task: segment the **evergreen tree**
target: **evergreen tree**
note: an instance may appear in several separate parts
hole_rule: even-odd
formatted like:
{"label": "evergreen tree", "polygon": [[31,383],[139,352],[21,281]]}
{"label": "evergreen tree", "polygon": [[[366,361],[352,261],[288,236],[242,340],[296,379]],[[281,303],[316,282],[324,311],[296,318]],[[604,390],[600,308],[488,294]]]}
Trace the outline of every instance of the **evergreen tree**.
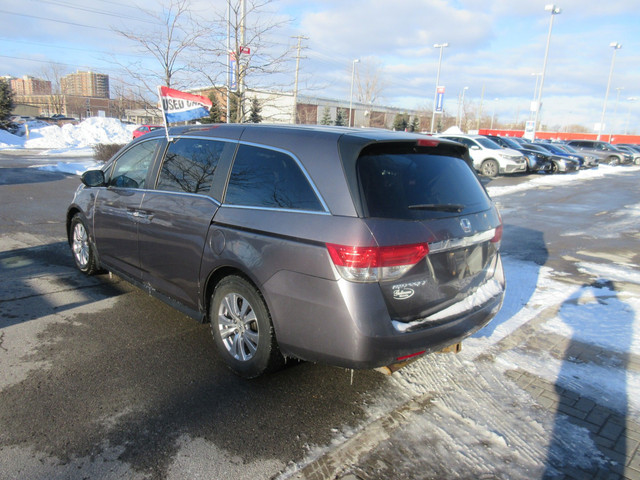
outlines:
{"label": "evergreen tree", "polygon": [[234,92],[230,92],[229,97],[229,123],[241,123],[242,115],[240,112],[240,119],[238,119],[239,109],[239,103],[240,97],[238,93]]}
{"label": "evergreen tree", "polygon": [[249,119],[249,123],[261,123],[263,119],[261,115],[260,115],[262,108],[258,99],[255,96],[251,101],[250,114]]}
{"label": "evergreen tree", "polygon": [[209,116],[201,119],[201,123],[209,124],[212,123],[221,123],[222,115],[221,109],[216,97],[215,92],[211,92],[208,97],[212,103]]}
{"label": "evergreen tree", "polygon": [[9,82],[5,80],[0,78],[0,128],[7,129],[10,123],[9,119],[11,115],[15,105],[14,100],[14,93],[10,86]]}
{"label": "evergreen tree", "polygon": [[407,128],[408,124],[408,116],[405,114],[396,114],[393,124],[393,130],[402,131],[403,131]]}
{"label": "evergreen tree", "polygon": [[420,130],[420,121],[418,116],[414,116],[410,126],[411,131],[415,132]]}
{"label": "evergreen tree", "polygon": [[337,108],[336,117],[334,124],[334,125],[339,126],[344,126],[346,125],[345,114],[345,109],[341,108]]}
{"label": "evergreen tree", "polygon": [[320,122],[321,125],[331,125],[331,116],[329,107],[325,107],[323,111],[323,115]]}

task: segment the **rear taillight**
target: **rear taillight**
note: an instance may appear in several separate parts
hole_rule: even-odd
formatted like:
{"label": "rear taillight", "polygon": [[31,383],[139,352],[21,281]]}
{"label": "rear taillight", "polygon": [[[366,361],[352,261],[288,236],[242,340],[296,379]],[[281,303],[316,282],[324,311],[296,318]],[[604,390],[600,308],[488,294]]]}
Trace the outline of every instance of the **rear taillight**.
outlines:
{"label": "rear taillight", "polygon": [[503,225],[501,224],[495,229],[495,233],[494,236],[491,240],[492,243],[500,243],[501,241],[502,236],[503,232]]}
{"label": "rear taillight", "polygon": [[343,278],[355,282],[373,282],[385,280],[392,280],[400,277],[427,255],[429,251],[428,243],[378,247],[364,247],[327,244],[327,249],[334,264]]}
{"label": "rear taillight", "polygon": [[498,213],[498,218],[500,223],[498,227],[496,227],[494,235],[490,242],[496,246],[494,247],[498,250],[500,249],[501,241],[503,233],[503,220],[498,210],[497,215]]}

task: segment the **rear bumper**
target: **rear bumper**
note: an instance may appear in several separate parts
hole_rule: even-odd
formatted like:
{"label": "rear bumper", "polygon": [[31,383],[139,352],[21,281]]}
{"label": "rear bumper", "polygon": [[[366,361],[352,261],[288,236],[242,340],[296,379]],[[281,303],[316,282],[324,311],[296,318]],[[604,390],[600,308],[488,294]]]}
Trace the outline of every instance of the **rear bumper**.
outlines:
{"label": "rear bumper", "polygon": [[[361,369],[375,368],[392,364],[407,356],[438,351],[467,337],[484,326],[498,313],[504,297],[505,285],[501,262],[498,260],[494,276],[488,281],[495,284],[489,297],[481,295],[478,301],[471,300],[469,308],[451,316],[433,321],[426,319],[423,323],[415,322],[402,331],[395,327],[382,298],[377,284],[355,284],[341,280],[336,281],[307,277],[303,278],[296,274],[297,278],[281,273],[269,282],[268,300],[280,349],[286,355],[309,361],[325,363],[346,368]],[[292,298],[291,291],[306,281],[305,290],[313,286],[314,296],[305,298]]]}

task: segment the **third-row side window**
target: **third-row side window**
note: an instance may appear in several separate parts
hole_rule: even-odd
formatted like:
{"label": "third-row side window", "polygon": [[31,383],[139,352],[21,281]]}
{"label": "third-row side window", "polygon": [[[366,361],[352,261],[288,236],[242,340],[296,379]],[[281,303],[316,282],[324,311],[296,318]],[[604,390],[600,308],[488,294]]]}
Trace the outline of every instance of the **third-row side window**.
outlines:
{"label": "third-row side window", "polygon": [[225,199],[225,203],[235,205],[315,211],[322,211],[323,207],[306,177],[294,159],[290,156],[282,152],[249,145],[240,145],[232,169]]}

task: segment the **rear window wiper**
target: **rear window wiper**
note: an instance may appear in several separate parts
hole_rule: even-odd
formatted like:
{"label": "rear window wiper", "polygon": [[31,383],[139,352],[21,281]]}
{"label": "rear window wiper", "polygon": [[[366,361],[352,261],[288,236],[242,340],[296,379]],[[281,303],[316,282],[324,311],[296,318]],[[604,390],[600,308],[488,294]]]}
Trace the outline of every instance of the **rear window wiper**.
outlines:
{"label": "rear window wiper", "polygon": [[408,207],[409,209],[422,210],[438,211],[451,212],[455,212],[460,213],[466,207],[461,204],[416,204],[414,205],[409,205]]}

